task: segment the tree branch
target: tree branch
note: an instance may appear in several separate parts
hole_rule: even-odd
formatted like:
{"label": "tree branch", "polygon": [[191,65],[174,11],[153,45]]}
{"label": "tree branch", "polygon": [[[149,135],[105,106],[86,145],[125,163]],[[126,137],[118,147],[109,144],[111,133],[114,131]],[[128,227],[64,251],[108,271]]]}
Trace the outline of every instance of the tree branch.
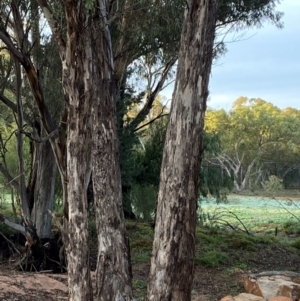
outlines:
{"label": "tree branch", "polygon": [[22,216],[23,216],[26,225],[31,227],[32,223],[30,217],[30,211],[28,203],[27,195],[26,190],[25,167],[24,155],[23,148],[23,138],[21,132],[20,132],[23,128],[23,124],[24,120],[23,115],[23,107],[21,95],[22,80],[21,73],[21,69],[19,61],[14,57],[15,64],[16,84],[16,91],[17,113],[17,122],[18,126],[17,137],[17,150],[20,176],[19,181],[19,193],[21,201]]}
{"label": "tree branch", "polygon": [[[1,93],[0,94],[0,101],[1,101],[15,113],[17,113],[17,105],[10,100]],[[25,121],[29,123],[31,122],[31,118],[26,114],[24,114],[24,120],[27,120]]]}
{"label": "tree branch", "polygon": [[23,26],[23,21],[21,18],[21,17],[18,6],[15,0],[12,0],[11,3],[12,12],[14,21],[14,31],[18,44],[19,48],[21,49],[23,53],[27,53],[29,48],[28,41],[25,37]]}
{"label": "tree branch", "polygon": [[25,63],[25,59],[23,54],[18,50],[12,41],[10,37],[7,32],[4,32],[0,30],[0,38],[6,46],[9,51],[13,54],[13,56],[17,58],[21,64],[23,64]]}
{"label": "tree branch", "polygon": [[152,119],[148,122],[135,129],[134,128],[134,132],[138,131],[143,128],[152,123],[156,120],[165,116],[166,116],[170,115],[168,113],[164,114],[163,115],[161,111],[161,114],[160,114],[154,118]]}
{"label": "tree branch", "polygon": [[156,86],[156,87],[150,94],[147,98],[147,99],[143,107],[132,122],[128,125],[125,127],[128,127],[135,131],[140,122],[144,120],[144,119],[149,113],[152,107],[154,101],[158,94],[161,90],[167,78],[168,74],[170,70],[177,60],[177,56],[176,58],[171,59],[166,65],[162,73],[159,81]]}
{"label": "tree branch", "polygon": [[4,215],[0,213],[0,222],[4,223],[6,225],[12,229],[13,229],[19,232],[25,236],[28,242],[33,244],[34,243],[34,239],[32,235],[25,229],[27,228],[19,224],[17,224],[8,220]]}

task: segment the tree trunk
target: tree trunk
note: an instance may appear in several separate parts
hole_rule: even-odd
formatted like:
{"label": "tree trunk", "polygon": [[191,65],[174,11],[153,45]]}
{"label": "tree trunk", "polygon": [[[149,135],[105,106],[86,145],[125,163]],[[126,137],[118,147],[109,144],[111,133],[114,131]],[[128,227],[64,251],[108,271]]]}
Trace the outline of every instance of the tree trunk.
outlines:
{"label": "tree trunk", "polygon": [[111,39],[106,13],[108,11],[106,7],[106,0],[99,1],[100,24],[96,24],[93,32],[95,40],[93,45],[97,45],[97,64],[100,68],[94,78],[98,84],[93,87],[100,90],[94,92],[97,97],[92,107],[93,141],[93,151],[92,155],[94,199],[98,238],[98,253],[96,275],[96,299],[100,301],[132,300],[132,296],[129,248],[122,205],[122,197],[121,176],[119,162],[119,145],[117,131],[116,100],[116,85],[114,79],[114,66]]}
{"label": "tree trunk", "polygon": [[249,183],[249,181],[251,176],[251,172],[253,167],[257,160],[257,158],[254,158],[248,166],[242,182],[241,185],[241,190],[245,190],[246,188],[250,188]]}
{"label": "tree trunk", "polygon": [[65,57],[63,61],[63,87],[67,103],[68,114],[67,127],[68,136],[67,141],[67,186],[68,212],[65,221],[68,224],[64,227],[68,232],[68,238],[66,251],[68,264],[68,275],[69,297],[69,301],[86,301],[93,300],[90,273],[88,238],[88,214],[86,189],[87,185],[87,174],[89,170],[88,159],[89,145],[88,140],[90,139],[88,127],[88,120],[93,88],[92,87],[92,54],[90,20],[83,3],[78,3],[75,1],[65,1],[65,5],[67,22],[67,39]]}
{"label": "tree trunk", "polygon": [[94,201],[98,238],[98,252],[96,276],[96,284],[97,288],[96,295],[97,300],[101,301],[122,300],[131,300],[132,296],[129,250],[128,240],[125,225],[122,202],[121,174],[120,173],[118,153],[118,139],[116,129],[115,108],[114,97],[109,94],[107,89],[101,89],[102,96],[99,105],[93,112],[93,139],[94,143],[93,152],[93,179]]}
{"label": "tree trunk", "polygon": [[52,211],[54,202],[54,192],[56,177],[57,166],[56,164],[54,155],[50,145],[49,141],[37,144],[37,172],[36,181],[34,189],[34,206],[31,215],[32,220],[37,230],[37,234],[41,239],[46,238],[50,238],[51,234],[52,218],[48,210]]}
{"label": "tree trunk", "polygon": [[201,154],[200,149],[208,89],[208,84],[212,61],[212,54],[217,13],[217,1],[189,0],[187,6],[181,40],[177,75],[166,139],[160,177],[160,183],[157,206],[155,232],[149,279],[146,300],[160,301],[164,300],[181,301],[190,300],[194,271],[195,237],[197,202],[199,191],[199,175]]}

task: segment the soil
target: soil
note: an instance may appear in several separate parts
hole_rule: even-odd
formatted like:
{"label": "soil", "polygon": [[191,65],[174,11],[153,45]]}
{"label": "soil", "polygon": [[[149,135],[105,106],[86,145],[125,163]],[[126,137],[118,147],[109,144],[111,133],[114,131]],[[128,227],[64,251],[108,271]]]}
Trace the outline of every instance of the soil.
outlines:
{"label": "soil", "polygon": [[[295,271],[300,270],[300,254],[293,253],[281,246],[266,247],[266,245],[258,245],[255,251],[238,250],[228,250],[227,254],[231,254],[235,259],[238,254],[243,260],[243,265],[247,267],[243,269],[233,266],[230,260],[225,264],[214,268],[200,265],[196,265],[192,301],[213,301],[218,300],[227,295],[236,295],[244,291],[243,286],[243,278],[246,274],[274,270],[279,271],[288,270]],[[67,274],[55,274],[45,271],[37,273],[24,272],[16,271],[11,269],[8,261],[0,265],[0,300],[9,301],[37,301],[44,300],[50,301],[67,300]],[[150,265],[146,263],[133,264],[133,278],[138,280],[145,285]],[[141,287],[141,290],[135,288],[135,294],[140,297],[146,287]]]}

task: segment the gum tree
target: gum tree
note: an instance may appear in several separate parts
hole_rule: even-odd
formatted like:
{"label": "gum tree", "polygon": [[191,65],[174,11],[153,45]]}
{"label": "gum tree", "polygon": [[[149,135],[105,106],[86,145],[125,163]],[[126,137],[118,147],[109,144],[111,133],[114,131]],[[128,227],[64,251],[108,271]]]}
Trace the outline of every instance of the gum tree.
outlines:
{"label": "gum tree", "polygon": [[192,0],[187,1],[182,32],[178,63],[178,67],[169,122],[167,130],[160,176],[160,183],[157,204],[155,231],[149,281],[146,300],[190,300],[194,272],[195,238],[197,201],[199,190],[199,173],[201,157],[200,149],[201,145],[205,111],[208,94],[208,85],[213,57],[213,49],[217,17],[218,1]]}

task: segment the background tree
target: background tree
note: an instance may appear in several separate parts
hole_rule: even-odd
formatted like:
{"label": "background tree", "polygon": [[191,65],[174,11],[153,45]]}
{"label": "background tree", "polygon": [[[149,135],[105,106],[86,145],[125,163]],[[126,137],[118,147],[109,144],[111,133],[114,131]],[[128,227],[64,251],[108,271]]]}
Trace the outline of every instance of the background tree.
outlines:
{"label": "background tree", "polygon": [[[49,143],[44,139],[45,135],[41,128],[41,122],[38,116],[37,109],[32,100],[27,83],[27,81],[23,81],[22,96],[22,105],[24,112],[24,128],[19,128],[20,132],[25,134],[32,138],[29,140],[25,138],[30,146],[29,158],[25,158],[27,162],[26,167],[27,183],[26,188],[26,202],[28,203],[32,224],[36,230],[39,238],[46,239],[50,239],[52,221],[47,209],[52,210],[54,197],[54,187],[56,168],[56,164],[52,153],[49,154]],[[17,45],[25,51],[32,54],[40,74],[42,84],[51,77],[55,74],[54,61],[49,76],[45,75],[48,66],[41,53],[48,51],[52,48],[46,41],[42,47],[40,43],[41,37],[38,29],[39,17],[36,4],[28,1],[28,6],[21,4],[22,11],[18,12],[16,7],[17,3],[13,0],[9,6],[6,2],[2,3],[1,15],[6,22],[1,24],[2,33],[6,33],[6,38],[5,43],[9,42],[9,34],[17,44]],[[6,65],[2,70],[3,74],[1,82],[2,89],[0,95],[1,100],[11,111],[11,116],[17,113],[15,86],[16,73]],[[59,86],[52,81],[52,85],[57,94],[61,91]],[[3,47],[2,53],[7,53],[6,61],[9,60],[10,53]],[[2,169],[8,177],[12,176],[9,170]],[[15,180],[15,188],[20,186],[17,182],[18,176]],[[48,178],[42,175],[47,172]],[[23,194],[18,188],[18,194]],[[20,24],[26,24],[23,28]]]}
{"label": "background tree", "polygon": [[290,110],[281,110],[270,103],[259,99],[249,99],[241,97],[234,102],[232,110],[229,112],[222,110],[208,110],[206,117],[206,123],[205,127],[207,132],[218,134],[220,138],[221,150],[220,154],[210,159],[210,163],[220,166],[228,176],[233,176],[235,189],[238,192],[246,189],[258,187],[271,175],[275,175],[281,178],[285,178],[288,174],[294,170],[298,172],[298,168],[299,164],[297,159],[299,152],[297,145],[299,141],[299,130],[298,111]]}
{"label": "background tree", "polygon": [[222,167],[210,163],[211,159],[219,155],[222,151],[220,138],[218,134],[212,133],[208,133],[205,131],[203,132],[202,153],[203,159],[201,164],[200,175],[200,194],[205,197],[209,195],[214,196],[218,202],[226,201],[228,192],[230,192],[233,188],[233,177],[224,172]]}

